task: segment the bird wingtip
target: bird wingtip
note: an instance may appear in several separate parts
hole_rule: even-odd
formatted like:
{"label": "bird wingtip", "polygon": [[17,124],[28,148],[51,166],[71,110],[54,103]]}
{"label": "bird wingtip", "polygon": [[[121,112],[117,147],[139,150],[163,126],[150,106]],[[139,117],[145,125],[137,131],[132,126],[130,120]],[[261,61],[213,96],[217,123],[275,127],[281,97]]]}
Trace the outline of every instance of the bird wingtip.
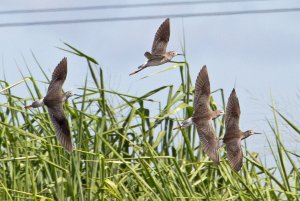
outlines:
{"label": "bird wingtip", "polygon": [[215,158],[211,158],[216,165],[220,165],[220,163],[219,156],[217,154]]}
{"label": "bird wingtip", "polygon": [[73,147],[71,143],[66,143],[68,144],[62,144],[65,150],[69,153],[71,153],[73,151]]}
{"label": "bird wingtip", "polygon": [[64,58],[60,61],[59,65],[64,64],[64,66],[67,62],[67,57],[62,57]]}
{"label": "bird wingtip", "polygon": [[230,96],[235,97],[237,98],[237,94],[235,88],[233,88],[231,93]]}
{"label": "bird wingtip", "polygon": [[233,170],[237,172],[239,172],[241,170],[242,166],[236,166],[238,167],[234,167]]}
{"label": "bird wingtip", "polygon": [[202,71],[206,71],[207,73],[207,66],[205,65],[204,64],[201,70]]}
{"label": "bird wingtip", "polygon": [[73,147],[71,147],[65,150],[69,153],[71,153],[73,151]]}

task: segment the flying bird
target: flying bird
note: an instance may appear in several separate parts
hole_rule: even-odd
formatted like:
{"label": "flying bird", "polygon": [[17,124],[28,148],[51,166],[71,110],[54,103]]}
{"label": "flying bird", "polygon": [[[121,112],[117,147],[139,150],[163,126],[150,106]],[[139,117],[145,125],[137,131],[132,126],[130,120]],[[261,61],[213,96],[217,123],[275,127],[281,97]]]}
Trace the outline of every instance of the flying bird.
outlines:
{"label": "flying bird", "polygon": [[240,112],[241,114],[238,98],[235,89],[233,89],[228,100],[227,107],[226,106],[225,125],[225,135],[223,139],[223,143],[226,144],[227,156],[228,159],[231,166],[235,171],[239,171],[241,169],[242,165],[243,153],[241,147],[241,140],[245,139],[250,136],[256,134],[260,134],[262,133],[257,133],[252,130],[248,130],[244,132],[240,130],[239,126]]}
{"label": "flying bird", "polygon": [[171,61],[174,56],[179,55],[183,55],[178,53],[174,51],[165,52],[169,41],[170,33],[170,25],[169,18],[167,18],[160,26],[156,33],[152,46],[152,50],[150,54],[150,52],[145,52],[144,55],[148,60],[145,63],[138,67],[138,70],[135,71],[130,74],[131,75],[135,74],[144,69],[151,66],[157,66]]}
{"label": "flying bird", "polygon": [[71,152],[73,148],[72,146],[72,142],[70,130],[68,122],[64,112],[63,105],[67,99],[74,95],[76,95],[72,91],[68,91],[63,94],[62,87],[66,79],[67,73],[67,58],[63,58],[61,62],[57,66],[53,72],[52,77],[50,84],[48,88],[47,95],[43,98],[39,100],[35,101],[29,106],[25,106],[25,108],[37,108],[45,105],[48,109],[50,118],[54,127],[55,132],[58,140],[63,147],[69,152]]}
{"label": "flying bird", "polygon": [[215,135],[215,131],[212,125],[212,120],[224,114],[223,110],[212,111],[210,107],[210,83],[208,75],[207,67],[203,66],[197,77],[195,86],[194,103],[193,108],[194,106],[194,112],[191,118],[187,119],[188,120],[183,121],[181,125],[174,128],[175,129],[180,129],[189,126],[193,124],[195,125],[201,141],[203,148],[203,150],[209,157],[212,160],[218,165],[219,163],[218,146],[218,142]]}

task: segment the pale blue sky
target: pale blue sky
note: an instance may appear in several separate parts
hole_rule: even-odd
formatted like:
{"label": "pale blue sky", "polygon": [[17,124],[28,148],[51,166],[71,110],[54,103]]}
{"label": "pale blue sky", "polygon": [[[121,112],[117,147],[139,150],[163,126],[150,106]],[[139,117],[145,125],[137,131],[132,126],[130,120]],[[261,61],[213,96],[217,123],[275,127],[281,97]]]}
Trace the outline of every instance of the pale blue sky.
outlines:
{"label": "pale blue sky", "polygon": [[[299,24],[300,12],[284,13],[205,17],[181,18],[171,19],[171,36],[168,49],[180,52],[183,38],[183,25],[185,31],[187,54],[187,58],[190,64],[193,82],[204,63],[208,68],[212,90],[223,87],[227,99],[235,83],[240,102],[242,112],[241,127],[246,130],[251,128],[268,133],[270,130],[265,120],[271,113],[266,104],[270,104],[270,92],[278,104],[279,108],[293,120],[298,123],[299,105],[298,93],[300,52],[300,29]],[[82,86],[88,69],[84,60],[59,50],[55,47],[63,47],[62,42],[67,42],[82,51],[99,61],[107,79],[106,85],[111,89],[122,92],[128,92],[134,95],[141,95],[145,92],[163,85],[172,84],[178,85],[178,71],[174,70],[159,74],[147,79],[139,80],[144,76],[158,71],[169,65],[150,68],[145,70],[133,77],[127,75],[145,61],[143,54],[146,50],[150,50],[155,32],[164,19],[110,22],[77,24],[15,27],[0,27],[1,79],[3,70],[9,82],[13,83],[21,79],[16,63],[26,73],[23,55],[30,67],[39,77],[40,73],[29,51],[33,51],[38,60],[50,75],[53,69],[64,56],[68,56],[69,68],[68,78],[64,88],[68,90]],[[230,3],[202,4],[187,6],[179,6],[120,9],[68,12],[0,15],[0,23],[20,22],[117,17],[209,12],[262,9],[291,8],[300,7],[300,1],[269,0],[271,1],[255,1],[244,3]],[[30,9],[120,4],[142,3],[134,0],[122,1],[66,1],[50,0],[46,1],[30,0],[26,1],[2,0],[0,10]],[[266,142],[256,143],[259,137],[253,137],[247,141],[254,147],[259,148],[266,146]],[[25,96],[29,96],[28,92],[22,92],[21,87],[15,89]]]}

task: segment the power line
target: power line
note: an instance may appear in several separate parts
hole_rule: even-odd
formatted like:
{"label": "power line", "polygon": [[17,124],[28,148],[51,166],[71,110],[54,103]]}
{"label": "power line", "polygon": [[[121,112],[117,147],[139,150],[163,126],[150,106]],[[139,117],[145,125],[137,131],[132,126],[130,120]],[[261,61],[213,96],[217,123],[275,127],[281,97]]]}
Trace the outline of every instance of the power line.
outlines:
{"label": "power line", "polygon": [[16,27],[27,26],[50,25],[67,24],[90,23],[100,22],[123,21],[131,21],[138,20],[155,19],[168,18],[166,17],[175,18],[200,17],[224,16],[242,15],[253,14],[263,14],[278,13],[299,12],[300,8],[283,8],[281,9],[269,9],[257,10],[235,11],[214,12],[198,13],[191,13],[179,14],[161,15],[143,16],[123,17],[105,18],[83,19],[68,20],[64,20],[44,21],[26,22],[22,22],[4,23],[0,24],[0,28],[5,27]]}
{"label": "power line", "polygon": [[147,3],[142,4],[138,4],[110,5],[90,6],[78,7],[70,7],[54,8],[36,9],[18,10],[14,10],[0,11],[0,15],[3,14],[18,14],[35,13],[56,12],[77,11],[93,10],[108,9],[130,8],[147,7],[168,6],[191,5],[200,4],[223,3],[247,2],[264,1],[272,1],[270,0],[204,0],[202,1],[191,1],[171,2]]}

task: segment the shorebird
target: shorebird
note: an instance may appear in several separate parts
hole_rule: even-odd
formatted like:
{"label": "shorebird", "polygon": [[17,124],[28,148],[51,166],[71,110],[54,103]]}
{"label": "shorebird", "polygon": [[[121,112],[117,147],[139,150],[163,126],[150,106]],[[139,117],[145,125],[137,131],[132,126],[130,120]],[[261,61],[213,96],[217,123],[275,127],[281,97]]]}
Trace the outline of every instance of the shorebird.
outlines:
{"label": "shorebird", "polygon": [[241,114],[238,98],[235,89],[233,89],[228,100],[227,107],[226,106],[225,125],[225,135],[223,139],[223,143],[226,144],[227,156],[228,159],[231,166],[235,171],[239,171],[241,169],[242,165],[243,153],[241,147],[241,140],[245,139],[250,136],[256,134],[260,134],[262,133],[257,133],[252,130],[248,130],[244,132],[240,130],[239,126],[240,112]]}
{"label": "shorebird", "polygon": [[48,88],[47,95],[43,98],[39,100],[35,101],[30,105],[24,108],[37,108],[43,106],[47,106],[49,112],[50,118],[54,127],[57,138],[60,143],[68,152],[72,152],[72,144],[71,135],[69,127],[68,121],[64,113],[63,105],[67,99],[74,95],[76,95],[72,91],[68,91],[64,93],[62,91],[62,87],[66,79],[67,73],[67,58],[63,58],[61,62],[57,66],[53,72],[52,77],[50,84]]}
{"label": "shorebird", "polygon": [[219,163],[218,146],[218,142],[215,135],[215,131],[212,125],[212,120],[224,114],[224,110],[218,110],[212,111],[210,107],[210,83],[208,75],[207,67],[203,66],[197,77],[195,86],[194,103],[193,108],[194,106],[194,112],[192,117],[184,121],[178,126],[173,129],[180,129],[189,126],[193,124],[195,125],[201,141],[203,148],[203,150],[209,157],[212,160],[218,165]]}
{"label": "shorebird", "polygon": [[160,26],[156,33],[152,46],[152,50],[150,54],[150,52],[145,52],[144,55],[148,60],[145,63],[138,67],[138,70],[135,71],[128,75],[132,75],[135,74],[144,69],[151,66],[157,66],[171,61],[173,57],[177,56],[178,55],[183,55],[178,53],[174,51],[165,52],[169,41],[170,33],[170,25],[169,18],[167,18]]}

